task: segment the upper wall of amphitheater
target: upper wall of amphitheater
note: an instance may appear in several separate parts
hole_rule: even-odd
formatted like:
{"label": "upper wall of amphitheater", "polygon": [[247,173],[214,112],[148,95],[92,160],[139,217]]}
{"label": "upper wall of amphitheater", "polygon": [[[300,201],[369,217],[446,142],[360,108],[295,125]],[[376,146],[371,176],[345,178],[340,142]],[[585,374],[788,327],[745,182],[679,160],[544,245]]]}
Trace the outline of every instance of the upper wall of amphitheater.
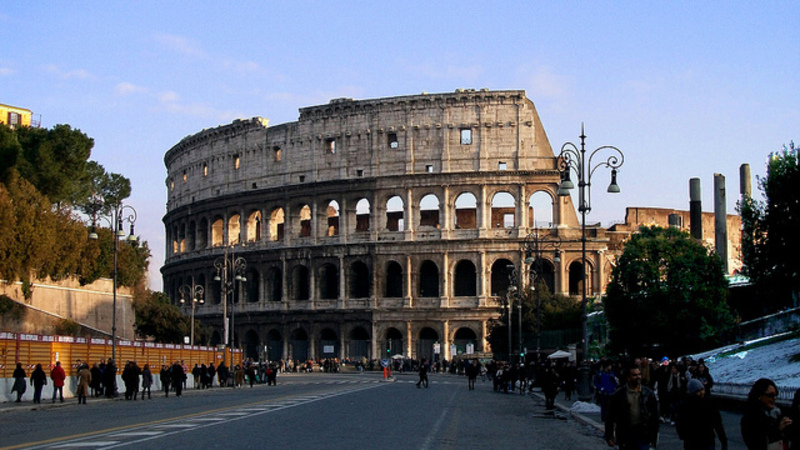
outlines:
{"label": "upper wall of amphitheater", "polygon": [[362,178],[375,178],[436,173],[473,173],[477,172],[547,170],[555,170],[556,161],[535,107],[522,90],[488,91],[458,90],[453,93],[413,95],[369,100],[335,99],[324,105],[301,108],[298,121],[268,127],[268,120],[257,117],[202,131],[183,139],[166,153],[164,161],[167,169],[168,210],[225,195],[290,186]]}

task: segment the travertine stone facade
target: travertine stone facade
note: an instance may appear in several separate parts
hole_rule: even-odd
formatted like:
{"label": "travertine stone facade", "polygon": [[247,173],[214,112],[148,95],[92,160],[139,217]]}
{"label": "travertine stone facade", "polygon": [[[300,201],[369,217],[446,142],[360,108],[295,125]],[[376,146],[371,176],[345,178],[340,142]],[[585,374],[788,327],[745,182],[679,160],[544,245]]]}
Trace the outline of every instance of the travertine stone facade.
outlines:
{"label": "travertine stone facade", "polygon": [[[452,357],[450,349],[488,351],[486,337],[494,320],[500,317],[511,268],[526,274],[520,244],[536,225],[541,233],[562,239],[560,263],[551,252],[542,255],[548,281],[556,292],[578,293],[580,276],[580,227],[570,198],[555,195],[560,179],[555,157],[533,103],[520,91],[459,90],[453,93],[415,95],[368,100],[336,99],[325,105],[302,108],[298,121],[269,127],[263,118],[240,120],[184,138],[166,153],[168,200],[166,217],[167,257],[163,272],[165,289],[176,303],[181,285],[203,285],[207,304],[196,308],[196,316],[216,329],[212,344],[221,343],[223,307],[214,262],[227,251],[247,261],[247,283],[236,283],[234,317],[235,341],[252,357],[287,358],[377,358],[392,354],[431,358],[437,346],[443,359]],[[590,292],[597,292],[609,273],[605,233],[592,227],[587,243]]]}

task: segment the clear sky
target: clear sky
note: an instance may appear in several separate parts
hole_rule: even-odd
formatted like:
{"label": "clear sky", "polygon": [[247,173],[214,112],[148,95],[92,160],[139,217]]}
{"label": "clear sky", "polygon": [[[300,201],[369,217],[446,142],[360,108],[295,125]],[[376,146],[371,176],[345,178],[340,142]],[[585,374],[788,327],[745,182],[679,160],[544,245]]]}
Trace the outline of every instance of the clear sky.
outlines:
{"label": "clear sky", "polygon": [[608,173],[596,173],[590,222],[624,221],[625,206],[646,206],[688,209],[689,178],[702,179],[703,210],[712,211],[713,173],[726,174],[728,213],[733,213],[739,190],[738,167],[749,162],[753,175],[763,175],[767,156],[791,140],[800,140],[800,1],[617,2],[486,1],[322,2],[171,1],[88,2],[46,1],[5,1],[0,8],[0,102],[34,110],[46,128],[65,122],[96,139],[92,159],[132,180],[133,193],[128,202],[138,210],[137,231],[152,247],[151,286],[161,289],[160,267],[164,258],[165,176],[164,153],[185,136],[241,118],[264,116],[272,125],[296,120],[301,107],[323,104],[337,97],[368,98],[453,91],[458,88],[523,89],[536,106],[553,149],[558,152],[564,142],[577,140],[584,122],[588,149],[614,144],[626,154],[619,176],[622,194],[605,195]]}

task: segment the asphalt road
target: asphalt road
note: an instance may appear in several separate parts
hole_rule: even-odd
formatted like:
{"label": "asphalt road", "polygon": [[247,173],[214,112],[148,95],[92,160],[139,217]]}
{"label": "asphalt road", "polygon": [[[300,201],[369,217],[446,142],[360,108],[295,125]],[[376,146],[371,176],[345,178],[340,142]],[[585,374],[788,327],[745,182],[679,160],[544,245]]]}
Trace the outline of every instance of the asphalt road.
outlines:
{"label": "asphalt road", "polygon": [[556,418],[544,414],[544,404],[528,396],[494,393],[490,383],[478,382],[476,391],[468,391],[465,378],[448,375],[430,375],[430,389],[416,388],[414,375],[398,375],[395,382],[385,382],[377,374],[316,374],[281,376],[276,387],[259,385],[254,388],[189,391],[180,398],[164,398],[162,391],[146,401],[90,400],[88,405],[79,405],[74,401],[35,408],[30,403],[3,409],[0,415],[0,448],[86,448],[187,449],[228,447],[237,449],[290,448],[302,447],[332,449],[373,448],[454,449],[518,448],[535,449],[608,449],[593,428],[563,416]]}

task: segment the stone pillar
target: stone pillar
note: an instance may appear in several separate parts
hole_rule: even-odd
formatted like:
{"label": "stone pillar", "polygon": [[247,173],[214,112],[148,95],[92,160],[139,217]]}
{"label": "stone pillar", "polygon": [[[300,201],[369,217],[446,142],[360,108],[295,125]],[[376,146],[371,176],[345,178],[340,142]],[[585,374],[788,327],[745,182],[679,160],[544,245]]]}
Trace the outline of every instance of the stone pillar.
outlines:
{"label": "stone pillar", "polygon": [[692,237],[698,240],[703,240],[702,221],[701,183],[699,178],[690,178],[690,230]]}
{"label": "stone pillar", "polygon": [[715,216],[715,245],[716,251],[722,260],[725,273],[729,273],[728,248],[727,218],[726,205],[725,178],[722,174],[714,173],[714,194]]}
{"label": "stone pillar", "polygon": [[486,251],[480,251],[479,256],[479,260],[477,270],[478,275],[479,273],[478,280],[477,292],[478,296],[478,306],[483,307],[487,305],[487,285],[486,278],[488,272],[486,268]]}
{"label": "stone pillar", "polygon": [[[404,356],[417,358],[419,356],[412,353],[412,322],[407,320],[406,325],[406,337],[407,335],[406,344],[406,351]],[[416,339],[413,339],[414,344],[416,341]]]}
{"label": "stone pillar", "polygon": [[406,256],[406,275],[405,279],[406,285],[406,295],[404,301],[404,307],[409,308],[414,307],[413,301],[414,295],[412,291],[413,287],[413,269],[411,256]]}
{"label": "stone pillar", "polygon": [[450,271],[450,263],[449,252],[444,252],[442,259],[442,268],[441,293],[440,297],[441,301],[440,307],[447,308],[451,306],[450,303],[452,288],[451,282],[452,278]]}
{"label": "stone pillar", "polygon": [[740,193],[742,197],[751,197],[751,179],[750,168],[749,164],[742,164],[740,167]]}

